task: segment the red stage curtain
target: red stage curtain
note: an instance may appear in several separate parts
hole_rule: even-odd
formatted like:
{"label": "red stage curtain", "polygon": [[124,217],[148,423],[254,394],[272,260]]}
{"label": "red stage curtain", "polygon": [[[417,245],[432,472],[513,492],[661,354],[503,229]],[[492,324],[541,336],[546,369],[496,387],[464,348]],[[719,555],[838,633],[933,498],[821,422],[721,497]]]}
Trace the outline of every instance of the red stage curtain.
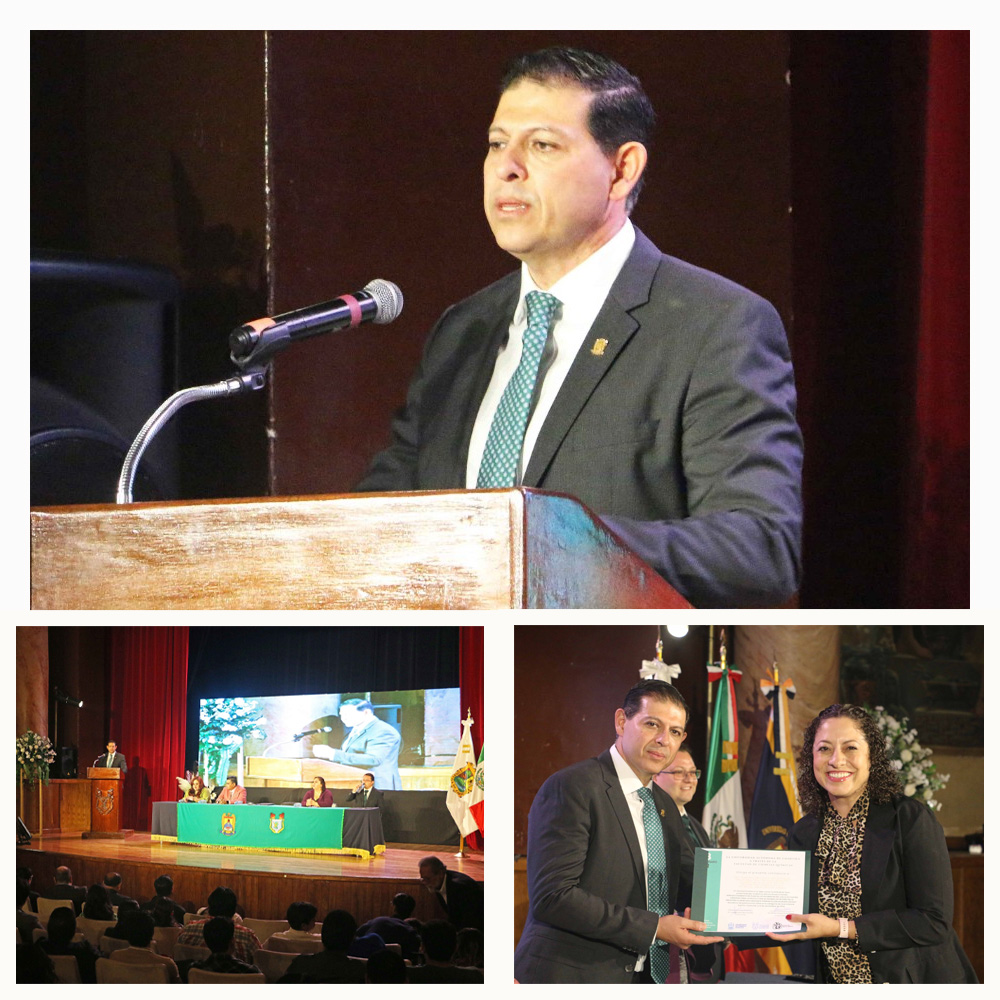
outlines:
{"label": "red stage curtain", "polygon": [[188,654],[188,626],[175,627],[116,627],[111,629],[110,660],[111,708],[109,738],[116,740],[130,768],[124,781],[123,827],[150,830],[152,802],[178,799],[176,776],[184,774],[184,763]]}
{"label": "red stage curtain", "polygon": [[[475,723],[472,728],[473,745],[477,759],[483,746],[485,735],[483,687],[484,683],[484,631],[482,626],[462,626],[460,630],[459,640],[460,646],[459,666],[460,670],[460,692],[462,715],[464,720],[466,710],[470,710]],[[466,838],[466,843],[469,847],[481,850],[483,846],[483,835],[477,831]]]}
{"label": "red stage curtain", "polygon": [[920,314],[915,381],[916,407],[907,495],[902,607],[970,607],[969,575],[970,555],[969,489],[970,485],[970,326],[969,239],[970,217],[970,82],[969,33],[965,31],[934,31],[929,34]]}

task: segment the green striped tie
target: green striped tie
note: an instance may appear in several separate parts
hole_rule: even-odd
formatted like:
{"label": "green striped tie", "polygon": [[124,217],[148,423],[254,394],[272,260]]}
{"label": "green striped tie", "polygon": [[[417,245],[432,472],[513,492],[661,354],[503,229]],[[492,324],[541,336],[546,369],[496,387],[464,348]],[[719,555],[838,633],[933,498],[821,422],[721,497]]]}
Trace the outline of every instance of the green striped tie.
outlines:
{"label": "green striped tie", "polygon": [[[646,840],[648,908],[660,916],[669,915],[668,875],[662,825],[651,790],[644,787],[637,791],[643,804],[642,817]],[[669,944],[656,940],[652,945],[649,956],[651,974],[655,983],[664,983],[669,973]]]}

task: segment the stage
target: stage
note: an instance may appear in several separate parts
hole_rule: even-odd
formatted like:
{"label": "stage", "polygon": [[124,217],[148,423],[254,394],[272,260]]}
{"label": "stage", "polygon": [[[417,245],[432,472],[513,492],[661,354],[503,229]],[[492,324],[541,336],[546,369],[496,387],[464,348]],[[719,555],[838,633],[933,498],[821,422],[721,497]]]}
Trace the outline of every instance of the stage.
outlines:
{"label": "stage", "polygon": [[34,838],[30,845],[17,847],[17,864],[29,866],[34,873],[33,890],[41,892],[53,884],[55,868],[64,865],[72,870],[74,884],[85,886],[101,882],[108,871],[118,871],[124,880],[120,891],[143,902],[154,895],[153,882],[160,874],[169,874],[174,880],[173,898],[188,909],[205,905],[209,893],[218,885],[227,885],[237,893],[240,911],[248,917],[283,920],[288,904],[302,899],[316,905],[321,917],[332,908],[347,909],[360,923],[390,912],[390,901],[395,892],[408,892],[417,902],[414,916],[421,921],[443,916],[437,903],[419,882],[418,863],[423,856],[435,854],[452,870],[462,871],[480,882],[485,877],[482,852],[456,858],[456,846],[387,844],[385,853],[367,860],[345,855],[293,854],[229,850],[155,841],[145,831],[122,839],[83,839],[79,834]]}

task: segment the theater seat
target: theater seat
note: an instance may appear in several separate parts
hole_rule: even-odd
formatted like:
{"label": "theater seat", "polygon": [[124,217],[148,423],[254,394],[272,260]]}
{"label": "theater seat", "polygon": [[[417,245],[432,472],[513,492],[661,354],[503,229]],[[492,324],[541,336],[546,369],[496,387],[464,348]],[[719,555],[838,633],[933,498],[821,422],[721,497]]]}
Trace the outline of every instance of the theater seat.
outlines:
{"label": "theater seat", "polygon": [[267,981],[265,975],[261,973],[255,974],[228,974],[211,972],[193,967],[189,969],[188,980],[190,984],[218,984],[227,983],[250,984],[263,984]]}
{"label": "theater seat", "polygon": [[96,964],[96,976],[98,984],[169,984],[169,971],[167,966],[159,963],[151,964],[117,961],[107,958],[98,958]]}

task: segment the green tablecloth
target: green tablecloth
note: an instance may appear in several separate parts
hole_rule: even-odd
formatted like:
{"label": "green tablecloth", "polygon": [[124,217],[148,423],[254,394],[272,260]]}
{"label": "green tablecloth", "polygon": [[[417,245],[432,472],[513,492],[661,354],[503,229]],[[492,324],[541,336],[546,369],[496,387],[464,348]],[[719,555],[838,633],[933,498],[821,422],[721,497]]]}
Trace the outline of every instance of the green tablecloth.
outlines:
{"label": "green tablecloth", "polygon": [[236,849],[334,853],[344,853],[343,836],[344,810],[336,808],[309,808],[269,805],[226,805],[195,803],[177,803],[177,838],[179,842]]}

